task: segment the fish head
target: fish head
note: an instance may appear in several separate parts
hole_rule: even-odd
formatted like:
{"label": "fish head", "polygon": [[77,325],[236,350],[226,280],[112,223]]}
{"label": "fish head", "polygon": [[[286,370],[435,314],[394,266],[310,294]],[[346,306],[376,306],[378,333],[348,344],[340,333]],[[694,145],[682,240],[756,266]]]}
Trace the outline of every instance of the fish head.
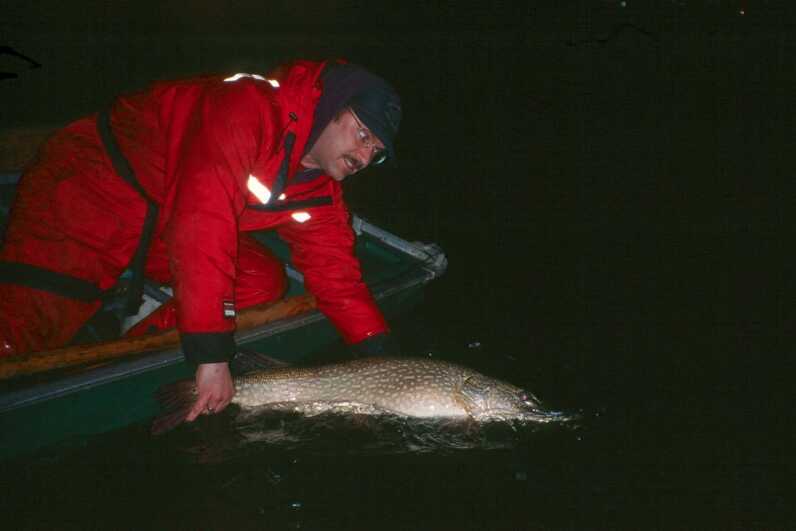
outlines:
{"label": "fish head", "polygon": [[543,415],[545,411],[540,400],[531,393],[511,384],[479,374],[473,374],[464,378],[458,389],[458,400],[465,408],[470,416],[477,420],[495,419],[530,418]]}

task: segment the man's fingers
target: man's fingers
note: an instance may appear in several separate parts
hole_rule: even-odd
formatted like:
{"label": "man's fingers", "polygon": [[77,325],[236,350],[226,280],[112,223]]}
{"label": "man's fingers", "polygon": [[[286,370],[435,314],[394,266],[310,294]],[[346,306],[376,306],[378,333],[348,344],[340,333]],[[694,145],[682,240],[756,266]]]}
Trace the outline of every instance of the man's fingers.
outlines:
{"label": "man's fingers", "polygon": [[196,383],[198,398],[186,417],[186,421],[192,421],[202,414],[212,414],[222,411],[230,402],[234,396],[235,392],[234,384],[231,377],[227,363],[209,363],[200,365],[196,372]]}
{"label": "man's fingers", "polygon": [[186,417],[186,421],[191,422],[195,420],[200,414],[208,408],[208,403],[211,398],[207,395],[202,396],[200,395],[191,410]]}
{"label": "man's fingers", "polygon": [[223,401],[215,399],[212,395],[207,395],[203,397],[199,397],[186,418],[186,421],[190,422],[196,419],[199,415],[206,414],[213,414],[221,412],[229,405],[230,401],[227,400]]}
{"label": "man's fingers", "polygon": [[228,406],[230,402],[228,401],[223,401],[221,402],[220,402],[213,408],[215,413],[221,412],[222,411]]}

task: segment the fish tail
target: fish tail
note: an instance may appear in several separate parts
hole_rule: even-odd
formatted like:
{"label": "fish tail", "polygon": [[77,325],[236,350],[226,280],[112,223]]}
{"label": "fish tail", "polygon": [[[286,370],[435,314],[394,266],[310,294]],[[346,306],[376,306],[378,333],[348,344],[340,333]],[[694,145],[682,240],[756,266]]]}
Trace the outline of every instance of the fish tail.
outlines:
{"label": "fish tail", "polygon": [[193,380],[185,380],[161,386],[156,392],[155,397],[161,408],[161,412],[153,421],[151,427],[151,433],[154,435],[159,435],[175,428],[184,422],[194,403],[196,398],[196,389]]}

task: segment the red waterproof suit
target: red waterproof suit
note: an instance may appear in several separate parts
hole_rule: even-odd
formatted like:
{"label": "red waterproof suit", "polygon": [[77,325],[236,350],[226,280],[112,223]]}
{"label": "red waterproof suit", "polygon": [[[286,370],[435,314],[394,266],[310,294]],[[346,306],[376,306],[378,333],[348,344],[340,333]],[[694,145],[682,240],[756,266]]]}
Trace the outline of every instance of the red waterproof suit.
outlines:
{"label": "red waterproof suit", "polygon": [[[186,357],[196,363],[226,360],[233,354],[234,309],[279,297],[285,286],[283,271],[269,252],[241,232],[274,228],[291,248],[293,263],[303,272],[307,289],[316,296],[319,308],[335,325],[349,345],[386,331],[388,327],[361,278],[359,263],[353,253],[354,238],[340,184],[326,175],[294,182],[312,128],[314,111],[323,89],[320,79],[323,63],[298,62],[284,68],[271,79],[246,75],[210,77],[154,84],[149,90],[118,99],[111,111],[112,130],[141,187],[159,209],[146,269],[148,277],[173,284],[175,295],[171,312],[175,314]],[[94,282],[103,290],[112,287],[127,266],[138,244],[147,208],[146,200],[115,172],[97,133],[96,115],[73,123],[50,139],[20,183],[0,260],[37,266]],[[0,284],[0,348],[8,353],[34,351],[64,345],[99,306],[99,302],[84,302],[20,285]]]}

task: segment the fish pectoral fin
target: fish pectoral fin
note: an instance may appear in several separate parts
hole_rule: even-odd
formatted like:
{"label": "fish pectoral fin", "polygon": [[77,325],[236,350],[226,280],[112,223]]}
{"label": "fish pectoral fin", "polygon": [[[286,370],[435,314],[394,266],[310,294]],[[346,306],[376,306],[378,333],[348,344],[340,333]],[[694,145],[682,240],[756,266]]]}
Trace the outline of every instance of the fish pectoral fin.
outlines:
{"label": "fish pectoral fin", "polygon": [[475,418],[475,412],[472,404],[460,393],[456,393],[453,397],[454,402],[458,405],[463,409],[464,409],[467,414],[469,418]]}

